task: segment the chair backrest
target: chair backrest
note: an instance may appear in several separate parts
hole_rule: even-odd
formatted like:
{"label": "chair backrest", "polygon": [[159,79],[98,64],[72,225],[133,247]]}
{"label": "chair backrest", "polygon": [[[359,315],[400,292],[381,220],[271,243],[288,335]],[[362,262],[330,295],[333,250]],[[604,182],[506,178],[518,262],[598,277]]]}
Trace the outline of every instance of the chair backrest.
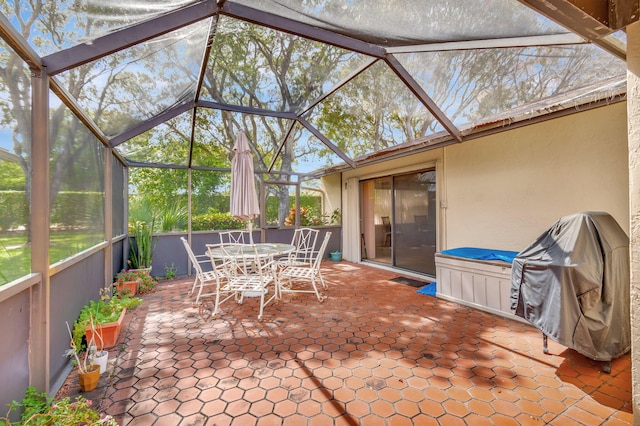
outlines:
{"label": "chair backrest", "polygon": [[315,248],[319,231],[311,228],[299,228],[295,230],[292,241],[292,245],[296,247],[292,254],[296,261],[301,262],[307,262],[310,264],[314,261]]}
{"label": "chair backrest", "polygon": [[196,274],[201,276],[203,272],[200,264],[194,254],[188,242],[184,237],[179,237],[182,241],[186,251],[189,259],[192,264],[193,268],[196,270]]}
{"label": "chair backrest", "polygon": [[219,244],[206,244],[207,249],[206,253],[210,259],[214,272],[221,278],[227,278],[233,276],[238,271],[235,271],[235,262],[233,261],[233,257],[228,250],[232,250],[232,246],[236,246],[238,244]]}
{"label": "chair backrest", "polygon": [[315,271],[319,270],[322,259],[332,233],[329,231],[327,232],[326,232],[325,236],[317,253],[317,255],[313,262],[312,267]]}
{"label": "chair backrest", "polygon": [[224,231],[219,233],[220,241],[223,244],[253,244],[252,233],[248,231],[244,230],[233,230],[231,231]]}
{"label": "chair backrest", "polygon": [[389,216],[382,216],[381,218],[384,228],[385,231],[390,231],[391,227],[390,220]]}

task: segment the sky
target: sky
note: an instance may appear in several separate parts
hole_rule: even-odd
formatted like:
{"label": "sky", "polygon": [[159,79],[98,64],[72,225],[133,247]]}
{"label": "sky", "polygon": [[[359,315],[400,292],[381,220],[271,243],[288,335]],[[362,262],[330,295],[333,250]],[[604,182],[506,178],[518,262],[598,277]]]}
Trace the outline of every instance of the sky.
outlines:
{"label": "sky", "polygon": [[2,148],[8,151],[13,152],[12,131],[8,129],[0,128],[0,148]]}

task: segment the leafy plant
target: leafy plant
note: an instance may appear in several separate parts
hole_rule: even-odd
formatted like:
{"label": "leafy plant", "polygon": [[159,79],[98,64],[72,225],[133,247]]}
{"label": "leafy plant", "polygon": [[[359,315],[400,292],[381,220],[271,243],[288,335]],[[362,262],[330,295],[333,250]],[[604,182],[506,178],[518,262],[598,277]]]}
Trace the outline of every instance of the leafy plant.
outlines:
{"label": "leafy plant", "polygon": [[153,292],[157,288],[157,283],[156,279],[150,276],[147,272],[139,270],[131,269],[126,269],[128,270],[123,270],[118,273],[115,278],[115,283],[120,284],[131,281],[138,281],[138,292],[141,294],[145,294]]}
{"label": "leafy plant", "polygon": [[25,392],[25,396],[21,402],[13,401],[10,405],[10,411],[17,411],[21,406],[24,410],[21,416],[21,422],[22,422],[39,414],[46,412],[50,407],[54,399],[50,397],[44,392],[40,393],[36,391],[35,387],[29,386]]}
{"label": "leafy plant", "polygon": [[333,224],[340,224],[341,222],[341,213],[340,208],[336,208],[332,213],[330,217],[330,223]]}
{"label": "leafy plant", "polygon": [[[66,356],[72,356],[74,360],[73,364],[77,366],[79,372],[84,374],[87,373],[90,366],[92,362],[89,356],[89,350],[82,352],[82,345],[76,345],[73,334],[68,323],[69,322],[65,322],[70,338],[70,347],[65,353]],[[93,319],[90,317],[89,319],[91,328],[95,331]],[[87,344],[91,347],[93,340]],[[93,336],[97,335],[94,331]]]}
{"label": "leafy plant", "polygon": [[129,225],[129,232],[133,234],[135,238],[135,244],[130,244],[129,258],[128,262],[133,269],[143,269],[151,266],[153,255],[157,241],[153,239],[152,233],[154,224],[149,225],[147,222],[141,221],[135,221]]}
{"label": "leafy plant", "polygon": [[159,217],[161,224],[161,231],[164,232],[178,231],[186,229],[187,225],[188,211],[187,207],[179,200],[175,200],[163,209]]}
{"label": "leafy plant", "polygon": [[118,284],[123,284],[123,283],[137,280],[142,274],[142,272],[137,270],[131,270],[127,269],[119,272],[115,277],[115,283]]}
{"label": "leafy plant", "polygon": [[170,266],[165,265],[164,269],[165,271],[165,278],[169,280],[175,278],[177,274],[177,268],[176,268],[174,263],[172,262]]}
{"label": "leafy plant", "polygon": [[[300,226],[317,226],[326,225],[327,223],[322,217],[316,210],[315,208],[302,206],[300,209]],[[296,208],[290,209],[287,217],[284,222],[284,226],[294,226],[295,222]]]}
{"label": "leafy plant", "polygon": [[35,425],[96,425],[117,426],[118,424],[113,417],[98,412],[92,408],[92,401],[80,396],[72,400],[68,397],[58,400],[48,397],[46,393],[38,393],[35,388],[30,386],[25,392],[25,396],[21,402],[13,401],[9,406],[9,414],[14,411],[17,412],[20,407],[24,409],[21,415],[20,422],[15,423],[11,423],[7,417],[0,419],[0,423],[6,426],[15,425],[22,425],[26,426]]}

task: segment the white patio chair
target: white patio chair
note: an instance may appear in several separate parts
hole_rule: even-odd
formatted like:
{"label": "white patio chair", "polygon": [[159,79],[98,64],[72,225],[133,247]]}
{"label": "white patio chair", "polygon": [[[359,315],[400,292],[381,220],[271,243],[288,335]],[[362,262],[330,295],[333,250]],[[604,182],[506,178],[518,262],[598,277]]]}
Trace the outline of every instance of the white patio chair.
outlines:
{"label": "white patio chair", "polygon": [[[323,288],[328,289],[321,274],[320,268],[322,259],[332,232],[327,232],[318,251],[315,254],[313,261],[309,264],[301,266],[294,266],[296,265],[287,266],[279,272],[277,282],[279,295],[286,293],[314,293],[321,303],[326,297],[321,295],[315,283],[320,282]],[[296,288],[295,285],[301,282],[310,282],[312,289],[304,289]],[[283,279],[288,280],[288,285],[283,284]]]}
{"label": "white patio chair", "polygon": [[[226,266],[221,260],[219,263],[211,259],[212,265],[212,269],[209,271],[204,271],[200,262],[191,249],[187,241],[184,237],[181,237],[183,244],[194,269],[196,273],[196,279],[194,284],[198,289],[197,295],[195,301],[196,304],[200,303],[200,298],[208,296],[216,295],[216,306],[218,305],[218,301],[221,294],[221,290],[227,280]],[[203,293],[203,288],[212,286],[213,290],[207,293]],[[214,309],[213,316],[218,312]]]}
{"label": "white patio chair", "polygon": [[286,257],[279,260],[280,266],[300,266],[311,265],[314,259],[316,242],[319,231],[311,228],[299,228],[294,231],[294,234],[291,245],[295,246],[295,250]]}
{"label": "white patio chair", "polygon": [[[250,248],[245,248],[242,255],[234,250],[230,251],[231,245],[221,245],[221,250],[225,253],[225,259],[228,259],[230,264],[228,281],[225,287],[228,291],[233,291],[236,295],[236,302],[241,305],[246,297],[254,297],[259,298],[259,311],[258,320],[262,321],[264,308],[267,304],[279,297],[278,289],[276,283],[276,263],[271,255],[259,255],[255,245]],[[269,289],[267,288],[273,283],[273,294],[268,296]]]}
{"label": "white patio chair", "polygon": [[[202,255],[194,255],[195,259],[201,266],[210,263],[210,258],[206,254]],[[194,291],[198,287],[199,279],[197,272],[191,289],[188,294],[189,296],[193,295]],[[181,239],[186,248],[189,247],[187,254],[190,250],[193,253],[187,241],[183,236]],[[190,257],[189,260],[193,263]]]}
{"label": "white patio chair", "polygon": [[246,230],[233,230],[227,231],[219,232],[220,242],[222,244],[254,244],[253,240],[252,233]]}

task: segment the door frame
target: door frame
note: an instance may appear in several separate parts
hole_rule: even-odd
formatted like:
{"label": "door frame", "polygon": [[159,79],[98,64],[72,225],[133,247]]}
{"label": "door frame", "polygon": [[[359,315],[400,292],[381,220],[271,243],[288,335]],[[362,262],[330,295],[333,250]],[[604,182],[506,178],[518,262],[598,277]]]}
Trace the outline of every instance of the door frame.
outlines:
{"label": "door frame", "polygon": [[[364,180],[422,171],[422,170],[435,169],[436,177],[436,251],[440,251],[446,242],[445,227],[446,223],[446,183],[443,162],[439,155],[438,158],[434,158],[418,163],[391,168],[386,168],[378,166],[379,170],[359,175],[343,175],[345,184],[343,188],[343,211],[349,215],[343,215],[343,235],[344,241],[351,241],[351,244],[344,244],[343,256],[346,260],[356,263],[370,263],[380,267],[406,271],[406,270],[383,264],[362,259],[361,246],[360,242],[362,229],[361,216],[361,205],[360,182]],[[370,169],[368,166],[365,170]]]}

